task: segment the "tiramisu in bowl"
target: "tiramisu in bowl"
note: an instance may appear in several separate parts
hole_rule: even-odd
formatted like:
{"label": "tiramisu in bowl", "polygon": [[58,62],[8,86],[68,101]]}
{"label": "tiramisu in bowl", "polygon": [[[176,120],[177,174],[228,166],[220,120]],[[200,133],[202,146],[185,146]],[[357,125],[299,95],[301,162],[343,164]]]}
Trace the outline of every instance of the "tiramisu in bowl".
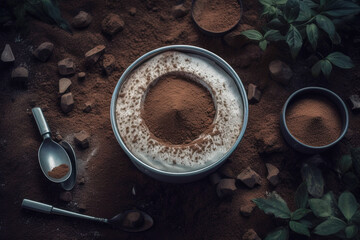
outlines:
{"label": "tiramisu in bowl", "polygon": [[240,79],[233,69],[222,59],[213,53],[198,47],[183,45],[174,45],[160,48],[152,51],[142,56],[126,69],[116,85],[111,102],[111,121],[113,130],[120,145],[138,169],[150,176],[161,181],[178,183],[195,181],[216,170],[236,148],[244,134],[248,117],[248,104],[245,91]]}

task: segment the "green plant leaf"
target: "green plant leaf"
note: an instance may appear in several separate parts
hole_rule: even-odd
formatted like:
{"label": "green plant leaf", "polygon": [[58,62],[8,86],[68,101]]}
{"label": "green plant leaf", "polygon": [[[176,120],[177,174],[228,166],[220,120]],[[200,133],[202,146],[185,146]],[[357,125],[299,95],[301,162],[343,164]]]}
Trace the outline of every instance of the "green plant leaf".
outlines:
{"label": "green plant leaf", "polygon": [[320,8],[323,8],[328,0],[320,0]]}
{"label": "green plant leaf", "polygon": [[353,65],[351,58],[347,56],[340,52],[334,52],[330,54],[325,58],[328,60],[334,65],[340,68],[346,69],[350,69],[350,68],[354,67],[354,63]]}
{"label": "green plant leaf", "polygon": [[273,5],[273,0],[259,0],[259,1],[262,5],[271,6]]}
{"label": "green plant leaf", "polygon": [[315,225],[309,220],[305,219],[301,219],[300,221],[299,219],[299,222],[307,227],[308,229],[313,227]]}
{"label": "green plant leaf", "polygon": [[282,35],[281,34],[279,30],[269,29],[271,30],[268,31],[264,34],[264,38],[269,41],[278,41],[283,40],[286,38]]}
{"label": "green plant leaf", "polygon": [[360,209],[358,209],[351,219],[350,223],[351,221],[351,223],[355,223],[359,225],[360,225]]}
{"label": "green plant leaf", "polygon": [[335,33],[335,27],[333,23],[330,19],[323,15],[317,15],[315,18],[317,24],[319,28],[320,28],[326,32],[329,36],[329,37],[333,37]]}
{"label": "green plant leaf", "polygon": [[312,9],[312,8],[316,8],[320,5],[311,0],[303,0],[303,1],[308,7]]}
{"label": "green plant leaf", "polygon": [[325,60],[321,60],[319,61],[315,64],[313,65],[311,70],[312,72],[312,74],[314,77],[318,77],[321,71],[321,62]]}
{"label": "green plant leaf", "polygon": [[262,15],[266,15],[273,16],[281,15],[281,13],[282,15],[281,10],[274,6],[264,5],[264,9]]}
{"label": "green plant leaf", "polygon": [[252,40],[260,41],[261,40],[264,38],[262,34],[259,31],[255,30],[246,30],[242,32],[241,33],[241,34]]}
{"label": "green plant leaf", "polygon": [[304,235],[310,237],[310,233],[307,227],[307,226],[295,221],[290,221],[289,224],[290,229],[295,232],[299,234]]}
{"label": "green plant leaf", "polygon": [[302,37],[300,33],[295,26],[291,25],[286,35],[286,41],[289,47],[293,58],[296,58],[297,55],[302,46],[303,42],[302,41]]}
{"label": "green plant leaf", "polygon": [[69,24],[62,18],[60,10],[57,5],[55,1],[51,0],[34,0],[30,1],[26,1],[24,7],[26,11],[26,12],[44,22],[51,24],[55,24],[61,28],[69,32],[71,32],[71,30]]}
{"label": "green plant leaf", "polygon": [[318,225],[318,226],[315,227],[314,232],[315,234],[323,236],[328,236],[339,232],[340,231],[345,229],[346,225],[346,223],[340,219],[335,217],[331,217]]}
{"label": "green plant leaf", "polygon": [[266,199],[261,198],[253,199],[252,201],[262,210],[267,214],[273,214],[275,217],[285,219],[290,219],[291,213],[286,203],[276,192],[272,192]]}
{"label": "green plant leaf", "polygon": [[288,0],[285,5],[284,14],[285,19],[290,23],[297,19],[299,15],[300,9],[300,7],[299,0]]}
{"label": "green plant leaf", "polygon": [[354,170],[358,177],[359,175],[360,177],[360,148],[354,148],[350,149],[350,150],[353,162],[353,166]]}
{"label": "green plant leaf", "polygon": [[308,201],[308,194],[307,187],[305,182],[302,182],[298,187],[295,193],[295,199],[296,207],[299,208],[306,208]]}
{"label": "green plant leaf", "polygon": [[279,30],[280,29],[283,27],[284,27],[284,23],[283,23],[278,19],[280,18],[274,18],[268,22],[267,25],[270,28]]}
{"label": "green plant leaf", "polygon": [[338,170],[343,174],[349,171],[352,166],[352,159],[350,154],[346,155],[343,155],[338,161]]}
{"label": "green plant leaf", "polygon": [[311,24],[306,25],[306,29],[307,37],[314,50],[316,50],[317,46],[317,44],[319,36],[318,31],[318,26],[317,28],[316,24],[313,23]]}
{"label": "green plant leaf", "polygon": [[325,77],[328,78],[329,78],[330,75],[332,70],[332,65],[330,61],[328,60],[323,60],[321,63],[321,70]]}
{"label": "green plant leaf", "polygon": [[352,172],[347,172],[342,176],[342,180],[347,189],[351,190],[356,189],[359,185],[359,180],[357,176]]}
{"label": "green plant leaf", "polygon": [[287,0],[274,0],[276,4],[281,5],[286,4]]}
{"label": "green plant leaf", "polygon": [[332,0],[334,1],[329,1],[325,6],[323,13],[329,16],[334,17],[342,17],[357,14],[360,12],[360,8],[359,5],[354,3],[350,1],[346,1],[342,0],[343,1],[336,0]]}
{"label": "green plant leaf", "polygon": [[341,38],[339,34],[335,31],[334,35],[333,36],[329,36],[331,40],[334,45],[339,45],[341,42]]}
{"label": "green plant leaf", "polygon": [[323,195],[324,187],[324,181],[321,170],[315,166],[310,164],[305,163],[302,167],[301,170],[302,178],[306,183],[308,191],[309,194],[315,197],[320,197]]}
{"label": "green plant leaf", "polygon": [[358,227],[355,225],[349,225],[351,226],[347,226],[345,229],[345,234],[348,239],[354,238],[357,235],[358,231]]}
{"label": "green plant leaf", "polygon": [[259,43],[259,47],[264,51],[266,50],[268,42],[267,44],[267,40],[263,39],[265,40],[261,40]]}
{"label": "green plant leaf", "polygon": [[307,21],[312,17],[312,13],[311,9],[305,2],[301,1],[299,2],[300,6],[300,11],[297,19],[295,20],[298,22]]}
{"label": "green plant leaf", "polygon": [[339,208],[346,219],[349,220],[351,219],[359,207],[359,205],[355,198],[353,194],[347,191],[345,192],[343,192],[339,197],[339,199],[338,204]]}
{"label": "green plant leaf", "polygon": [[268,234],[264,240],[288,240],[289,236],[289,233],[287,228],[283,227],[282,227]]}
{"label": "green plant leaf", "polygon": [[325,200],[313,198],[314,199],[309,199],[309,205],[311,209],[315,216],[320,217],[327,217],[331,216],[332,212],[330,204],[326,201]]}
{"label": "green plant leaf", "polygon": [[340,216],[341,213],[340,212],[338,208],[337,202],[335,197],[332,191],[330,191],[323,195],[323,197],[321,199],[325,201],[330,205],[331,209],[331,216]]}
{"label": "green plant leaf", "polygon": [[298,209],[291,214],[291,219],[294,220],[299,220],[306,216],[307,214],[311,212],[311,210],[310,209],[300,208]]}

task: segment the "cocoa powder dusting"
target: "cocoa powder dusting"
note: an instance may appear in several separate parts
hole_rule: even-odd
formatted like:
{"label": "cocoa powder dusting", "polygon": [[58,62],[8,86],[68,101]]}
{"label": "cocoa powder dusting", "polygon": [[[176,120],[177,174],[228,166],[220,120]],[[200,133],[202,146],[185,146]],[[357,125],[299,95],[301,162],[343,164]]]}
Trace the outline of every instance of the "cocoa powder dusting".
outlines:
{"label": "cocoa powder dusting", "polygon": [[200,84],[180,74],[169,73],[158,79],[155,85],[151,86],[145,98],[141,115],[150,131],[155,137],[167,144],[186,144],[196,139],[202,133],[212,129],[212,125],[215,114],[215,106],[210,92]]}
{"label": "cocoa powder dusting", "polygon": [[62,164],[58,166],[53,168],[51,171],[48,171],[48,175],[53,178],[59,179],[63,177],[67,174],[69,170],[69,166],[65,164]]}
{"label": "cocoa powder dusting", "polygon": [[206,30],[213,32],[224,32],[230,29],[237,24],[240,19],[241,15],[241,9],[239,4],[237,0],[197,0],[194,4],[193,15],[194,19],[200,27]]}
{"label": "cocoa powder dusting", "polygon": [[318,97],[308,96],[310,97],[300,99],[293,103],[287,111],[286,118],[286,123],[290,133],[302,143],[312,146],[322,146],[330,144],[340,136],[342,125],[341,118],[335,105],[323,97]]}

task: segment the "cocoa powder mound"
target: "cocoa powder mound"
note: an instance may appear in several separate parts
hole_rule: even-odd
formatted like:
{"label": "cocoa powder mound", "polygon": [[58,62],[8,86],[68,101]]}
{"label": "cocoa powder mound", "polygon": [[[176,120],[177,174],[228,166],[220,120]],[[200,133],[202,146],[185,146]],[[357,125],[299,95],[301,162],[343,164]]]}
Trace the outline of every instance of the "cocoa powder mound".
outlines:
{"label": "cocoa powder mound", "polygon": [[200,27],[211,32],[224,32],[230,29],[237,24],[240,19],[241,15],[241,9],[239,4],[237,0],[198,0],[194,3],[193,14],[194,19]]}
{"label": "cocoa powder mound", "polygon": [[63,177],[67,174],[69,170],[69,166],[65,164],[62,164],[58,166],[53,168],[52,170],[48,172],[48,175],[53,178],[59,179]]}
{"label": "cocoa powder mound", "polygon": [[155,84],[150,87],[145,98],[141,115],[150,131],[153,135],[161,141],[167,144],[172,144],[176,145],[189,143],[197,138],[201,134],[211,129],[215,113],[215,106],[210,92],[202,85],[180,74],[169,73],[159,78]]}
{"label": "cocoa powder mound", "polygon": [[335,105],[325,98],[321,97],[307,96],[296,101],[288,108],[286,115],[286,123],[289,130],[292,135],[301,142],[307,145],[314,146],[322,146],[330,144],[340,136],[342,127],[342,121]]}

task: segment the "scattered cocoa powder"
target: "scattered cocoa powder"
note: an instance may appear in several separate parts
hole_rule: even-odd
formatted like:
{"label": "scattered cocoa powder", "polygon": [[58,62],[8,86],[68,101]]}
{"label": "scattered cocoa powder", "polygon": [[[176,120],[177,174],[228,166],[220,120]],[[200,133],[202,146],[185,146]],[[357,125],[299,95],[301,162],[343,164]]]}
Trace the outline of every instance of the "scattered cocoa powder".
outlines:
{"label": "scattered cocoa powder", "polygon": [[318,96],[307,96],[295,101],[288,109],[286,115],[286,123],[290,133],[302,143],[312,146],[322,146],[330,144],[338,138],[341,134],[342,122],[339,114],[335,105],[325,98]]}
{"label": "scattered cocoa powder", "polygon": [[211,32],[224,32],[230,29],[236,25],[240,19],[241,15],[241,9],[238,0],[197,0],[194,4],[193,11],[193,15],[194,19],[199,26],[204,29]]}
{"label": "scattered cocoa powder", "polygon": [[63,177],[67,174],[69,170],[69,166],[65,164],[62,164],[58,166],[53,168],[52,170],[48,172],[48,175],[53,178],[59,179]]}
{"label": "scattered cocoa powder", "polygon": [[160,77],[155,84],[150,87],[144,101],[143,109],[141,115],[150,131],[155,137],[169,144],[185,144],[194,140],[202,133],[212,128],[212,125],[215,114],[215,106],[211,94],[205,87],[182,74],[176,73],[170,73]]}

